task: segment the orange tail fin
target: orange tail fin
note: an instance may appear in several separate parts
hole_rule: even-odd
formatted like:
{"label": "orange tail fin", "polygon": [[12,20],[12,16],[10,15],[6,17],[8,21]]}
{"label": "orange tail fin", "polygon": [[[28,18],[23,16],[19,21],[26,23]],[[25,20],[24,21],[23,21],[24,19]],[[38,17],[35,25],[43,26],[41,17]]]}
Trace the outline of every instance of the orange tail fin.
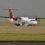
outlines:
{"label": "orange tail fin", "polygon": [[9,15],[11,19],[13,16],[12,9],[9,9]]}
{"label": "orange tail fin", "polygon": [[9,14],[10,18],[14,19],[15,21],[17,18],[17,17],[13,15],[13,12],[11,8],[9,10]]}

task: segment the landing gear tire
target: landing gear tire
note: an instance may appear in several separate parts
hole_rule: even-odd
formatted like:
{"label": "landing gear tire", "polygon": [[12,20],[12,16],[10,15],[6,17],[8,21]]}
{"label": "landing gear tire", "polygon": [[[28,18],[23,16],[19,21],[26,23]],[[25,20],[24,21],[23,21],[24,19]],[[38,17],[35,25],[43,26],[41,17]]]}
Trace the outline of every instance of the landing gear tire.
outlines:
{"label": "landing gear tire", "polygon": [[20,26],[20,24],[15,24],[16,26]]}
{"label": "landing gear tire", "polygon": [[17,26],[20,26],[20,24],[17,24]]}

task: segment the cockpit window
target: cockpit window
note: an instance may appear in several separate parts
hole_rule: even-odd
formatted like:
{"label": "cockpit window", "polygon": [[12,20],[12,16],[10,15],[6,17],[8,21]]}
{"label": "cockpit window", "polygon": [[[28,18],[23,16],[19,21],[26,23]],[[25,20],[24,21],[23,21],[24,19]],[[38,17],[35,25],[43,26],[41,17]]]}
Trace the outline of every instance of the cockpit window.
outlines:
{"label": "cockpit window", "polygon": [[34,21],[36,20],[32,20],[30,21]]}

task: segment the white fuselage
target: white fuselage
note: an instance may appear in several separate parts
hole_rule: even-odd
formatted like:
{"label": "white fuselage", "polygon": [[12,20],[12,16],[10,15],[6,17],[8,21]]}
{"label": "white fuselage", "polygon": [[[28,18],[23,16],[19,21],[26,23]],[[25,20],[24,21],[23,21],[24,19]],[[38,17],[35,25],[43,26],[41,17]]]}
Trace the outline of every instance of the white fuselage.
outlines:
{"label": "white fuselage", "polygon": [[19,20],[15,21],[15,20],[12,19],[14,18],[8,19],[11,23],[17,23],[18,25],[18,21],[21,26],[23,22],[27,25],[32,24],[30,25],[35,24],[37,24],[37,21],[34,19],[30,19],[27,17],[21,17],[20,23]]}
{"label": "white fuselage", "polygon": [[37,21],[34,19],[29,19],[28,17],[24,18],[26,17],[20,17],[22,18],[22,22],[23,21],[27,24],[37,24]]}

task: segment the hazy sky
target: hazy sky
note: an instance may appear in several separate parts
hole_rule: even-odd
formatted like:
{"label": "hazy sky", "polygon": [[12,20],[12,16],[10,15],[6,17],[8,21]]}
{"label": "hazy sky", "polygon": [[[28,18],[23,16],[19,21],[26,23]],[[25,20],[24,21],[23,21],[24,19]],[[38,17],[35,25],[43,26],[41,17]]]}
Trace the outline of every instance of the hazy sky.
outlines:
{"label": "hazy sky", "polygon": [[[32,15],[33,16],[38,15],[36,16],[45,17],[45,0],[0,0],[0,9],[7,9],[9,7],[15,8],[20,10],[16,11],[14,11],[14,14],[17,16],[28,16],[28,17]],[[8,11],[0,10],[1,14],[0,12],[0,15],[4,15],[8,16]]]}

